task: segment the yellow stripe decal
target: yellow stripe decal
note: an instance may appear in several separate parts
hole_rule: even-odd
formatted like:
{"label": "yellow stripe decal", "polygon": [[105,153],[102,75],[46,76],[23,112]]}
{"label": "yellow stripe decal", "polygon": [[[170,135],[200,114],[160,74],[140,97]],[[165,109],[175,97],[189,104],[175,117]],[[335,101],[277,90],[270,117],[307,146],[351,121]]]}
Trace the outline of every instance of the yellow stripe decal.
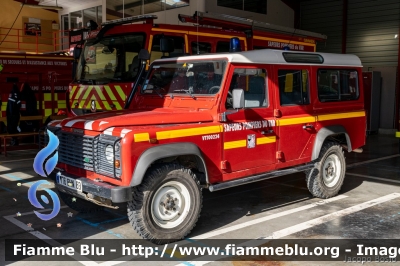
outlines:
{"label": "yellow stripe decal", "polygon": [[149,141],[149,134],[147,133],[137,133],[139,134],[134,134],[135,143],[136,142],[140,142]]}
{"label": "yellow stripe decal", "polygon": [[364,117],[365,115],[365,111],[360,111],[358,112],[340,113],[336,114],[318,115],[317,118],[318,121],[322,121],[340,119],[351,118],[360,117]]}
{"label": "yellow stripe decal", "polygon": [[152,28],[152,31],[158,31],[167,32],[182,33],[187,33],[187,31],[177,30],[173,30],[158,28]]}
{"label": "yellow stripe decal", "polygon": [[316,121],[316,118],[313,116],[305,116],[307,117],[290,118],[277,120],[277,125],[280,126],[292,125],[306,123],[312,123]]}
{"label": "yellow stripe decal", "polygon": [[49,59],[59,60],[61,61],[66,60],[70,61],[74,59],[71,57],[62,58],[58,57],[51,57],[35,56],[28,56],[25,58],[30,59],[44,59],[51,60]]}
{"label": "yellow stripe decal", "polygon": [[44,95],[44,101],[51,101],[51,94],[49,93],[43,93]]}
{"label": "yellow stripe decal", "polygon": [[80,96],[84,90],[84,87],[77,87],[78,91],[74,99],[71,100],[78,100]]}
{"label": "yellow stripe decal", "polygon": [[109,86],[104,86],[105,89],[108,95],[112,101],[116,101],[116,99]]}
{"label": "yellow stripe decal", "polygon": [[246,147],[247,143],[247,141],[245,140],[240,140],[236,141],[224,142],[224,148],[225,150],[230,149]]}
{"label": "yellow stripe decal", "polygon": [[213,134],[223,132],[223,128],[222,125],[218,125],[220,126],[212,126],[206,127],[192,128],[186,129],[172,130],[168,131],[156,132],[156,136],[158,140],[169,139],[177,138],[182,137],[194,136],[208,134]]}
{"label": "yellow stripe decal", "polygon": [[256,145],[259,145],[271,143],[275,143],[276,141],[276,136],[268,136],[270,137],[265,137],[257,138],[256,143]]}
{"label": "yellow stripe decal", "polygon": [[70,98],[73,94],[74,96],[75,91],[77,88],[77,86],[73,86],[69,95],[70,95]]}
{"label": "yellow stripe decal", "polygon": [[185,34],[185,52],[188,53],[189,53],[189,49],[188,36],[189,35]]}
{"label": "yellow stripe decal", "polygon": [[84,96],[83,94],[82,100],[86,100],[93,87],[94,86],[88,86],[86,90]]}
{"label": "yellow stripe decal", "polygon": [[126,97],[121,87],[119,86],[115,86],[115,88],[120,97],[123,101],[125,101],[125,97]]}
{"label": "yellow stripe decal", "polygon": [[95,86],[95,91],[96,89],[97,94],[100,98],[102,101],[106,100],[106,99],[103,94],[103,93],[100,88],[99,86]]}

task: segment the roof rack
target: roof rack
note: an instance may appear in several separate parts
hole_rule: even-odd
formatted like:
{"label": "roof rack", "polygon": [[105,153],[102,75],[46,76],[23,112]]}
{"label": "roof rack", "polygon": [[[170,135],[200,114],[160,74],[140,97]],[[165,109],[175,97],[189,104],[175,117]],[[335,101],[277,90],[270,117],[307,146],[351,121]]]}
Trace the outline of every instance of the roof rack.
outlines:
{"label": "roof rack", "polygon": [[146,21],[146,23],[153,23],[153,20],[159,18],[155,15],[137,15],[139,16],[134,16],[118,19],[113,20],[104,22],[101,25],[103,26],[112,24],[116,25],[123,24],[127,24],[142,21]]}
{"label": "roof rack", "polygon": [[187,22],[203,25],[220,27],[224,28],[231,29],[246,31],[250,30],[271,31],[275,32],[280,33],[290,34],[296,36],[309,37],[314,38],[318,40],[326,40],[327,36],[325,35],[308,31],[282,26],[272,24],[239,17],[222,14],[212,13],[208,13],[197,11],[191,16],[180,14],[178,16],[179,20],[184,23]]}

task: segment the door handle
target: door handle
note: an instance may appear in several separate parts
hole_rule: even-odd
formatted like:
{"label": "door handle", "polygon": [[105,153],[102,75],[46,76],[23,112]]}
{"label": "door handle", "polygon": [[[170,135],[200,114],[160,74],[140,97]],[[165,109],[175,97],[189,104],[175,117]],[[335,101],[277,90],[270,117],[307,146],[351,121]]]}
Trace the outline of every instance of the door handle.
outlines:
{"label": "door handle", "polygon": [[311,124],[307,124],[309,125],[303,125],[303,127],[301,127],[305,130],[308,129],[312,129],[315,127]]}

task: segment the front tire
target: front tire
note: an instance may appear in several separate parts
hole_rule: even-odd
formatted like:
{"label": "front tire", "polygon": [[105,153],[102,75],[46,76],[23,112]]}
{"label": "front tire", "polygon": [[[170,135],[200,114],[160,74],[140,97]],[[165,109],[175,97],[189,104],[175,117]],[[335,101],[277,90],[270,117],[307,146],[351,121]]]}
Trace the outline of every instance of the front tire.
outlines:
{"label": "front tire", "polygon": [[326,199],[337,195],[341,188],[344,180],[346,168],[346,164],[342,149],[340,145],[336,143],[332,142],[326,142],[321,149],[319,157],[314,168],[306,172],[306,178],[307,186],[309,190],[313,196]]}
{"label": "front tire", "polygon": [[157,165],[149,169],[141,184],[133,189],[133,200],[129,202],[127,210],[129,219],[132,226],[141,237],[150,241],[156,244],[163,244],[173,242],[184,238],[194,227],[199,217],[202,206],[202,196],[199,182],[196,176],[190,169],[186,169],[182,166],[177,164],[168,164],[164,165]]}

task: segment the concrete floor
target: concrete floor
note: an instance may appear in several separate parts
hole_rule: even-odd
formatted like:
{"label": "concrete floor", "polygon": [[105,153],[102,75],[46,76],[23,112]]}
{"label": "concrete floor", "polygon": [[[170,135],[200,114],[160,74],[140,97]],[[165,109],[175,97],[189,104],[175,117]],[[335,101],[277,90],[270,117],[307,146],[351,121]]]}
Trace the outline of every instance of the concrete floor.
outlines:
{"label": "concrete floor", "polygon": [[[203,189],[204,200],[202,214],[189,238],[204,239],[256,239],[262,237],[289,239],[400,239],[400,213],[399,209],[400,201],[400,190],[400,156],[398,152],[398,140],[391,136],[373,135],[367,137],[367,143],[362,154],[346,153],[348,168],[345,181],[339,196],[330,201],[312,198],[306,187],[304,174],[295,174],[212,193]],[[4,239],[119,239],[140,239],[130,225],[124,212],[107,211],[99,214],[80,214],[64,206],[58,215],[50,221],[41,221],[33,212],[34,208],[27,199],[27,192],[32,183],[42,179],[35,174],[32,167],[33,159],[37,151],[17,151],[9,153],[8,157],[0,157],[0,218],[1,222],[0,237],[0,256],[4,264]],[[258,261],[238,262],[184,262],[177,259],[165,262],[139,262],[134,265],[217,265],[339,265],[339,262],[264,262]],[[56,263],[60,266],[73,265],[132,265],[132,262],[84,262],[71,261]],[[54,262],[7,262],[8,265],[54,265]],[[370,206],[368,202],[379,199],[376,205]],[[28,222],[32,224],[32,228],[27,227]],[[68,217],[67,213],[73,213],[72,217]],[[62,227],[57,227],[57,223],[61,223]],[[47,188],[54,188],[53,183]],[[18,211],[22,216],[17,216]]]}

